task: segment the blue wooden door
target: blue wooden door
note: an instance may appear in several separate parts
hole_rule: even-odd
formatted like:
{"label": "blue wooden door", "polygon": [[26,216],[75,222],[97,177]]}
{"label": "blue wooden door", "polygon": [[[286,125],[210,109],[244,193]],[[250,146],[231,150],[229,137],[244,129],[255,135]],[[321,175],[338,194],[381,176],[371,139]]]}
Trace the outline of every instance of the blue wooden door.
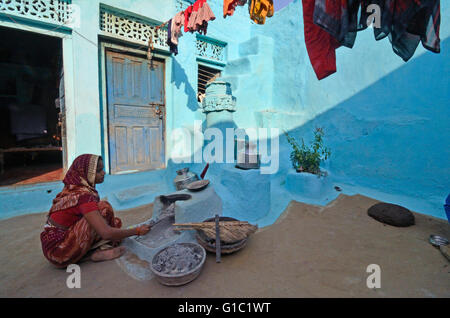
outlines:
{"label": "blue wooden door", "polygon": [[165,100],[164,77],[164,63],[160,61],[154,61],[152,70],[147,59],[141,57],[110,51],[106,51],[107,62],[106,73],[107,81],[107,93],[110,170],[112,174],[141,171],[164,168],[165,164],[164,144]]}

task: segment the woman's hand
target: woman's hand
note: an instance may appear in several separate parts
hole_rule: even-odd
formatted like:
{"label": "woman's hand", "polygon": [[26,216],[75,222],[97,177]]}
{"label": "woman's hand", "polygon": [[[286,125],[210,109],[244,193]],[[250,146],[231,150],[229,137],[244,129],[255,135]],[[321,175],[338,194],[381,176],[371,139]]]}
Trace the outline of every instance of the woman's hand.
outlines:
{"label": "woman's hand", "polygon": [[147,225],[142,225],[136,228],[137,235],[140,236],[144,235],[148,233],[150,231],[151,227],[150,225],[146,224]]}
{"label": "woman's hand", "polygon": [[97,234],[104,240],[119,241],[127,237],[138,235],[143,235],[147,234],[150,230],[151,226],[147,225],[142,225],[136,228],[125,229],[121,229],[109,226],[104,218],[100,215],[99,211],[93,211],[84,215],[89,224],[93,227]]}

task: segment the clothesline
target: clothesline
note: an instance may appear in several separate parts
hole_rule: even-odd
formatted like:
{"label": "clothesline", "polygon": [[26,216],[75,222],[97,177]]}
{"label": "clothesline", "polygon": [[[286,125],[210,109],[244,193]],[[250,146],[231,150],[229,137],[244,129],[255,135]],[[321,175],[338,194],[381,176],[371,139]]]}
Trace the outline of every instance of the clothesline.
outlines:
{"label": "clothesline", "polygon": [[[362,2],[353,8],[348,8],[346,14],[336,14],[341,7],[340,0],[336,0],[335,6],[328,7],[324,5],[325,0],[302,0],[303,8],[304,28],[306,47],[314,70],[319,80],[324,78],[336,72],[336,56],[334,51],[341,46],[352,47],[358,31],[362,30],[367,27],[362,21],[368,21],[369,13],[365,12],[365,6]],[[405,62],[411,58],[420,41],[426,49],[436,53],[440,52],[439,28],[440,24],[440,0],[430,0],[414,1],[407,6],[405,0],[391,0],[403,9],[394,12],[389,9],[382,10],[383,16],[381,20],[384,24],[374,29],[376,40],[380,40],[393,32],[395,41],[391,40],[394,52],[402,58]],[[248,3],[251,20],[259,24],[264,24],[265,18],[273,16],[273,0],[224,0],[224,17],[233,15],[236,6],[243,6]],[[137,49],[148,47],[147,56],[153,66],[152,53],[154,47],[153,36],[158,37],[158,30],[169,24],[169,31],[168,44],[172,53],[178,54],[177,47],[178,43],[172,43],[170,25],[174,18],[154,27],[154,32],[150,32],[148,43]],[[189,16],[184,23],[189,32],[197,31],[206,33],[207,21],[214,20],[215,16],[206,21],[200,20],[202,26],[197,26],[199,21],[195,21],[193,30],[186,26]],[[189,14],[193,14],[192,8],[207,4],[207,0],[198,0],[185,10],[179,12],[174,16]],[[397,21],[402,21],[403,16],[410,16],[408,21],[409,25],[399,25]],[[358,22],[355,13],[360,4],[363,15]],[[97,47],[97,44],[73,29],[72,31]],[[335,16],[346,17],[352,21],[337,20],[331,24]],[[181,29],[173,36],[176,40],[182,36]],[[6,16],[13,22],[18,24],[9,14],[5,12]],[[49,31],[54,31],[64,26],[60,25]],[[421,16],[416,12],[425,12]],[[179,20],[176,28],[180,28]],[[387,24],[383,21],[393,21]],[[411,29],[413,33],[405,32]],[[411,15],[410,10],[416,13]],[[397,20],[393,20],[394,14]],[[349,27],[350,23],[355,26]],[[324,12],[322,8],[327,8]],[[346,28],[336,26],[346,26]],[[400,20],[397,16],[401,16]]]}

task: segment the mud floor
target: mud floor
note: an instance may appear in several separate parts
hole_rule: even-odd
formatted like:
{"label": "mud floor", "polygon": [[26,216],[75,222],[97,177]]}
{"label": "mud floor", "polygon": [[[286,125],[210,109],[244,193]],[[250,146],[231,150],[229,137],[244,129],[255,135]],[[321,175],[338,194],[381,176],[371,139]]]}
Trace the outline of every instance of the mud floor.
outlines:
{"label": "mud floor", "polygon": [[[81,266],[81,289],[67,289],[66,281],[70,273],[51,266],[42,255],[39,239],[45,214],[28,215],[0,221],[0,297],[218,297],[450,297],[450,263],[438,249],[428,243],[429,234],[437,234],[450,238],[450,227],[448,222],[416,213],[416,225],[406,228],[398,228],[377,222],[367,215],[367,209],[378,201],[359,195],[351,196],[342,195],[325,207],[312,206],[293,201],[274,225],[261,229],[250,238],[247,247],[234,254],[222,256],[222,263],[215,263],[215,254],[208,254],[200,276],[189,284],[178,287],[163,286],[154,279],[147,281],[139,281],[126,274],[115,260],[101,263],[83,262]],[[151,206],[116,213],[122,218],[124,227],[147,220],[152,215]],[[370,274],[366,271],[369,264],[378,264],[381,270],[381,289],[368,289],[366,282]],[[133,261],[144,270],[148,270],[148,263],[127,252],[123,257]]]}

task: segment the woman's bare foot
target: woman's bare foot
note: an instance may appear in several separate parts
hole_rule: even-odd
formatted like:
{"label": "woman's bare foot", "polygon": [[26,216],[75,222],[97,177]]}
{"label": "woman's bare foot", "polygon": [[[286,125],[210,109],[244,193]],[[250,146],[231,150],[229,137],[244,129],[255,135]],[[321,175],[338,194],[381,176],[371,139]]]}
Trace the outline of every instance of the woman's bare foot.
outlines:
{"label": "woman's bare foot", "polygon": [[112,242],[112,246],[115,247],[119,246],[122,242],[122,240],[117,240],[119,241],[114,241]]}
{"label": "woman's bare foot", "polygon": [[91,257],[91,260],[95,262],[110,260],[117,258],[123,255],[126,250],[127,249],[123,246],[119,246],[121,247],[118,247],[106,250],[99,250],[93,253]]}

